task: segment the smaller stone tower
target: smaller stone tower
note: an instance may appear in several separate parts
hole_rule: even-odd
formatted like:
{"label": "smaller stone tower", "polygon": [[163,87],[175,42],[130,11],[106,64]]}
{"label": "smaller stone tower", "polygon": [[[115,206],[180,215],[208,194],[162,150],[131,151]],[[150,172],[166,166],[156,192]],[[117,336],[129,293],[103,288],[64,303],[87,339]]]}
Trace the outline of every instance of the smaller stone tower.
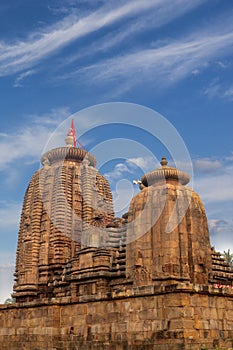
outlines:
{"label": "smaller stone tower", "polygon": [[141,185],[142,191],[134,197],[130,205],[128,217],[127,244],[126,257],[126,277],[133,280],[134,284],[144,284],[159,283],[169,281],[188,281],[192,283],[203,284],[208,284],[212,271],[211,249],[210,245],[208,227],[205,211],[199,196],[191,189],[185,186],[189,181],[189,176],[185,173],[175,168],[169,167],[166,158],[162,158],[161,167],[143,176]]}

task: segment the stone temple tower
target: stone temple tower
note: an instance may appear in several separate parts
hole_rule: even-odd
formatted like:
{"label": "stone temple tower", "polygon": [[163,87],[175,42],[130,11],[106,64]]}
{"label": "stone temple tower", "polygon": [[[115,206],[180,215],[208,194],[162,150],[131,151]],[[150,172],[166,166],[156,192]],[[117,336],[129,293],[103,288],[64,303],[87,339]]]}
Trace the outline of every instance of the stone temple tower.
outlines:
{"label": "stone temple tower", "polygon": [[122,349],[190,350],[211,349],[233,349],[233,269],[223,256],[211,248],[206,214],[199,195],[188,187],[189,175],[169,165],[166,158],[162,158],[160,167],[142,176],[140,183],[140,192],[132,198],[128,211],[120,218],[114,217],[112,196],[108,182],[97,170],[95,157],[84,149],[75,147],[75,134],[71,127],[66,138],[66,146],[53,149],[45,153],[41,158],[42,168],[33,175],[25,194],[18,237],[14,292],[15,302],[9,305],[0,305],[0,349],[14,350],[25,349],[65,349],[69,350]]}
{"label": "stone temple tower", "polygon": [[[34,174],[27,189],[24,200],[18,237],[18,242],[15,277],[16,281],[14,288],[16,300],[22,301],[50,295],[49,282],[60,276],[66,262],[81,248],[92,245],[98,246],[99,242],[103,238],[97,235],[90,237],[89,232],[92,227],[105,227],[108,222],[112,220],[113,214],[112,196],[108,182],[95,168],[96,162],[95,157],[84,149],[73,147],[73,139],[72,132],[68,132],[66,139],[67,146],[53,149],[42,156],[41,161],[43,167]],[[94,244],[90,239],[95,240]]]}
{"label": "stone temple tower", "polygon": [[84,149],[76,148],[74,142],[74,134],[71,129],[66,138],[67,146],[50,150],[41,157],[42,168],[33,175],[25,194],[18,237],[14,292],[16,302],[10,305],[0,305],[0,348],[9,350],[42,348],[47,349],[123,349],[194,350],[219,348],[230,349],[233,345],[233,271],[229,263],[211,247],[205,210],[198,194],[188,187],[189,175],[169,165],[166,158],[162,158],[161,167],[144,175],[140,182],[140,192],[132,198],[128,212],[121,218],[114,218],[112,196],[108,182],[97,170],[95,157]]}
{"label": "stone temple tower", "polygon": [[143,176],[141,185],[142,191],[134,197],[131,203],[128,216],[126,276],[134,281],[134,284],[145,284],[168,282],[186,281],[199,284],[207,284],[212,275],[212,265],[208,226],[205,211],[199,196],[191,189],[185,186],[189,181],[189,176],[185,173],[177,169],[168,166],[166,158],[162,158],[161,167]]}
{"label": "stone temple tower", "polygon": [[97,171],[95,157],[84,149],[73,147],[74,134],[70,129],[66,138],[66,146],[53,149],[45,153],[41,158],[42,168],[34,173],[25,195],[18,238],[14,293],[16,300],[21,302],[39,299],[69,296],[76,298],[105,296],[106,298],[117,290],[145,286],[159,286],[163,284],[188,283],[202,285],[221,282],[231,284],[233,279],[229,267],[211,250],[207,220],[203,205],[198,194],[188,187],[189,175],[180,170],[169,166],[166,158],[162,158],[161,167],[146,174],[141,179],[140,192],[132,200],[128,212],[121,218],[114,218],[112,195],[107,179]]}

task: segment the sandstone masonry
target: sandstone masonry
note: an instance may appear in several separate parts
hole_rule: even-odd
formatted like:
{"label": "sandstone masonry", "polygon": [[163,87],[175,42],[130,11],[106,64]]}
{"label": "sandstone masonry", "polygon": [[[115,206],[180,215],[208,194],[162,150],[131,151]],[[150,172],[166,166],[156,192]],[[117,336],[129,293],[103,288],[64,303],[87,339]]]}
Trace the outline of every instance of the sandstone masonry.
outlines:
{"label": "sandstone masonry", "polygon": [[233,349],[233,271],[225,259],[210,246],[208,226],[204,207],[198,195],[185,185],[189,182],[189,176],[176,168],[169,167],[164,157],[161,162],[161,167],[143,176],[140,183],[141,192],[132,199],[129,210],[122,218],[114,218],[111,190],[107,180],[97,171],[95,158],[85,150],[69,146],[48,151],[41,159],[43,167],[34,174],[25,195],[18,238],[14,293],[16,304],[0,306],[0,350],[41,349],[88,349],[151,349],[166,350],[216,348]]}

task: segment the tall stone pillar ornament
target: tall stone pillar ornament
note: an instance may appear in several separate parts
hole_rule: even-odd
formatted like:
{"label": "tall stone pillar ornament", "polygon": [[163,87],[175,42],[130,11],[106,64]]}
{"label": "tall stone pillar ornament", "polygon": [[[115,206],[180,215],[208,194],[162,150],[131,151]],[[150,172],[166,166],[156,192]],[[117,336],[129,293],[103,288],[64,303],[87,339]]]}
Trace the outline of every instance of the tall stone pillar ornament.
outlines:
{"label": "tall stone pillar ornament", "polygon": [[149,285],[152,281],[159,283],[163,281],[188,281],[199,284],[208,284],[212,269],[211,252],[208,228],[206,216],[204,208],[199,196],[191,189],[185,186],[189,181],[189,176],[185,173],[175,168],[169,167],[164,157],[161,162],[161,167],[143,176],[141,180],[143,185],[142,190],[138,195],[134,197],[130,205],[128,219],[126,265],[126,273],[127,277],[133,280],[135,284],[141,283],[145,284],[145,280]]}

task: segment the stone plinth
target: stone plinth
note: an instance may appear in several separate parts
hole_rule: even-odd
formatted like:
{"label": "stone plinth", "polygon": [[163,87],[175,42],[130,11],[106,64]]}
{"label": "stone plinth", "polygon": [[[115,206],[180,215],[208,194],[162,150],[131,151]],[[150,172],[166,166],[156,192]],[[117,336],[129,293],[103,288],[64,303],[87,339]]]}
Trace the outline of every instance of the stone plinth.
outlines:
{"label": "stone plinth", "polygon": [[233,345],[233,292],[229,290],[220,290],[214,287],[206,287],[184,283],[169,285],[163,285],[155,287],[129,287],[124,291],[113,293],[110,298],[102,299],[96,295],[96,300],[90,299],[82,302],[71,298],[58,298],[54,300],[44,299],[43,303],[33,302],[0,307],[0,350],[58,349],[67,350],[95,349],[108,350],[135,350],[139,349],[174,350],[186,349],[199,350],[203,347],[211,350],[215,347],[230,349]]}

